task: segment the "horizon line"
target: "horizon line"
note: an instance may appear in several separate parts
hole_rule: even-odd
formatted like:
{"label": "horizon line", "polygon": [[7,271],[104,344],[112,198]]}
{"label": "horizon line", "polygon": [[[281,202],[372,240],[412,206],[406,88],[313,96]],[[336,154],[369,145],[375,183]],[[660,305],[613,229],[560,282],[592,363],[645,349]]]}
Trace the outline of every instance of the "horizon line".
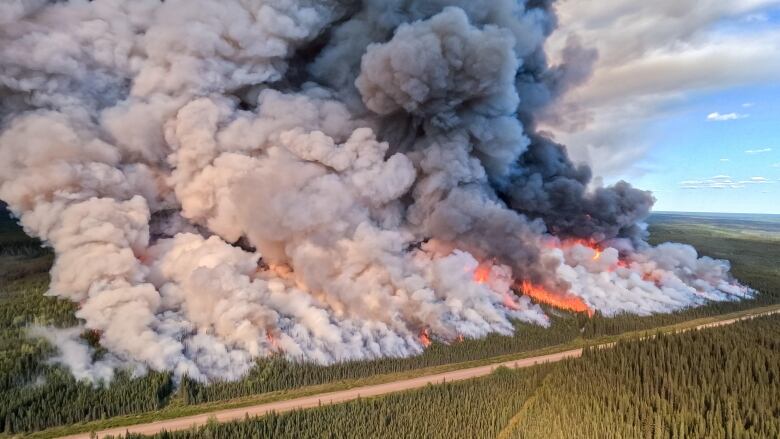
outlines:
{"label": "horizon line", "polygon": [[780,216],[780,213],[756,212],[735,212],[713,211],[695,211],[673,210],[654,210],[649,213],[652,214],[708,214],[731,215],[757,215],[776,216]]}

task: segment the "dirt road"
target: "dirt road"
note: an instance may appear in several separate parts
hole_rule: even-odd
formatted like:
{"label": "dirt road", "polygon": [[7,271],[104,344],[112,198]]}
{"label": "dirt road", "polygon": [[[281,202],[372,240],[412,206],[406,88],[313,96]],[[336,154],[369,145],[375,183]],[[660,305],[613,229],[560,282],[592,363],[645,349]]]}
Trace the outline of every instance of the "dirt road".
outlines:
{"label": "dirt road", "polygon": [[[435,384],[463,380],[487,375],[500,366],[511,368],[523,368],[547,362],[553,362],[581,356],[582,348],[552,354],[459,370],[382,384],[366,386],[352,389],[321,394],[312,396],[274,402],[247,407],[226,410],[132,426],[109,429],[98,432],[98,437],[109,435],[122,435],[126,432],[149,434],[154,434],[164,430],[177,430],[186,429],[194,425],[203,425],[212,417],[221,422],[242,419],[247,415],[251,417],[267,414],[272,411],[281,412],[349,401],[361,397],[369,397],[423,387],[428,384]],[[89,432],[65,437],[69,439],[81,438],[86,439],[90,438]]]}
{"label": "dirt road", "polygon": [[[146,434],[154,434],[165,430],[169,431],[185,429],[205,424],[211,417],[221,422],[243,419],[247,415],[251,417],[264,415],[272,411],[281,412],[349,401],[362,397],[369,397],[418,388],[431,384],[464,380],[488,375],[497,368],[503,366],[509,368],[523,368],[547,362],[556,362],[568,358],[576,358],[581,356],[583,350],[580,348],[552,354],[498,363],[415,378],[339,391],[240,408],[224,410],[144,424],[108,429],[97,432],[97,437],[101,438],[108,435],[123,435],[127,432]],[[692,329],[701,329],[732,324],[738,321],[763,315],[777,313],[777,311],[733,319],[700,325]],[[90,432],[64,437],[68,439],[90,439]],[[601,346],[609,347],[612,343]]]}

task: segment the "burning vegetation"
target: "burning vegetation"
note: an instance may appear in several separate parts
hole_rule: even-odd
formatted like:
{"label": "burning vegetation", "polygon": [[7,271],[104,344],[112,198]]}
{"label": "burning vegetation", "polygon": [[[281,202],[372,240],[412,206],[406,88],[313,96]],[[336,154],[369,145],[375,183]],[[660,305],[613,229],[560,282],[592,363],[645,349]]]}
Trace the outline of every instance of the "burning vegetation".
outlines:
{"label": "burning vegetation", "polygon": [[523,294],[528,296],[538,303],[542,303],[559,309],[581,313],[587,313],[590,317],[595,312],[588,307],[586,303],[578,297],[567,293],[561,293],[553,292],[541,286],[535,285],[527,281],[523,281],[520,285],[520,290]]}
{"label": "burning vegetation", "polygon": [[[602,315],[664,313],[715,301],[737,300],[753,294],[730,276],[728,262],[699,257],[692,247],[674,244],[648,246],[642,221],[652,208],[653,195],[622,182],[606,187],[593,185],[590,168],[572,163],[563,147],[536,130],[535,119],[562,93],[584,80],[597,54],[571,40],[561,65],[548,64],[543,46],[556,21],[550,1],[408,0],[403,2],[155,0],[97,2],[23,2],[0,17],[0,194],[28,233],[40,238],[56,252],[49,294],[81,304],[77,314],[85,329],[94,330],[105,353],[96,363],[89,345],[58,357],[81,379],[110,380],[116,369],[168,371],[202,381],[240,379],[258,359],[276,354],[320,364],[420,354],[432,339],[480,338],[492,333],[513,334],[516,320],[547,326],[550,320],[539,304]],[[41,332],[64,351],[84,342],[54,327]]]}

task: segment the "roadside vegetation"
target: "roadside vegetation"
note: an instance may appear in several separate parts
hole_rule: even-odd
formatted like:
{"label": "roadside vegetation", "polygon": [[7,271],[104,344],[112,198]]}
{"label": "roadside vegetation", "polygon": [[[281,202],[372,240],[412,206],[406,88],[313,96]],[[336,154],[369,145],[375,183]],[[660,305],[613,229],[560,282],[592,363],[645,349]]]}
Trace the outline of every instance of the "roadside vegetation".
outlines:
{"label": "roadside vegetation", "polygon": [[740,322],[733,325],[617,343],[613,348],[587,348],[582,358],[517,370],[499,369],[488,377],[426,388],[377,398],[226,423],[210,423],[203,427],[177,432],[164,432],[154,436],[128,435],[131,439],[253,438],[257,437],[296,438],[348,437],[359,438],[520,438],[524,439],[591,438],[688,438],[692,437],[753,438],[780,437],[780,316],[774,315]]}
{"label": "roadside vegetation", "polygon": [[[154,438],[261,438],[266,437],[283,438],[466,438],[495,437],[539,386],[552,367],[543,367],[516,371],[500,369],[489,376],[471,381],[430,386],[419,390],[313,409],[223,424],[211,423],[204,428],[172,433],[160,433]],[[128,438],[144,438],[139,435],[129,435]]]}
{"label": "roadside vegetation", "polygon": [[[656,222],[651,229],[653,241],[678,241],[692,243],[704,254],[730,259],[739,278],[762,292],[755,300],[706,306],[673,314],[646,317],[620,316],[608,319],[598,315],[593,317],[550,310],[553,325],[547,329],[518,322],[514,336],[495,336],[446,345],[435,343],[422,355],[416,357],[345,363],[327,366],[291,363],[280,358],[262,359],[246,378],[238,382],[202,384],[186,379],[177,387],[168,373],[151,373],[138,379],[122,374],[108,386],[96,386],[75,380],[64,368],[48,361],[56,351],[44,341],[27,337],[29,325],[68,327],[76,324],[74,304],[44,296],[48,283],[48,270],[54,257],[36,241],[25,236],[10,219],[0,214],[0,435],[43,430],[53,427],[86,422],[110,425],[113,417],[137,415],[134,422],[149,418],[146,414],[157,413],[170,417],[182,413],[192,414],[229,401],[256,401],[258,397],[279,398],[295,389],[342,385],[354,386],[383,375],[413,374],[419,371],[461,363],[484,361],[488,358],[520,354],[558,346],[582,345],[608,336],[654,328],[774,304],[780,302],[780,239],[761,239],[724,229],[714,234],[684,224]],[[96,343],[89,333],[84,333],[85,342]]]}

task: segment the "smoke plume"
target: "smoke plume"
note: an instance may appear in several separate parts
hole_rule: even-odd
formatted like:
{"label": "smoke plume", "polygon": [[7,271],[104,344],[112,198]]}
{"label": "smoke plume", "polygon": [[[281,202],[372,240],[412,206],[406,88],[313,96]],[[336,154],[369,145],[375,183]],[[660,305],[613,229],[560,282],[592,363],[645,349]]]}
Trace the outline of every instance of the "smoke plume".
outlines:
{"label": "smoke plume", "polygon": [[84,327],[100,335],[100,343],[108,352],[98,365],[90,363],[89,347],[79,345],[78,330],[35,329],[62,350],[60,359],[79,378],[108,381],[116,368],[165,370],[203,380],[241,378],[258,358],[281,353],[289,358],[321,363],[419,354],[432,339],[445,342],[513,331],[513,319],[548,325],[541,303],[587,312],[650,314],[752,295],[730,276],[728,262],[699,257],[692,247],[675,244],[649,247],[641,221],[654,203],[651,195],[622,182],[608,188],[594,186],[589,168],[570,162],[565,149],[535,130],[534,117],[561,93],[585,79],[597,55],[573,40],[566,50],[566,65],[548,66],[542,45],[556,24],[550,0],[172,0],[8,1],[0,6],[0,195],[29,234],[40,238],[57,253],[48,294],[77,302]]}

